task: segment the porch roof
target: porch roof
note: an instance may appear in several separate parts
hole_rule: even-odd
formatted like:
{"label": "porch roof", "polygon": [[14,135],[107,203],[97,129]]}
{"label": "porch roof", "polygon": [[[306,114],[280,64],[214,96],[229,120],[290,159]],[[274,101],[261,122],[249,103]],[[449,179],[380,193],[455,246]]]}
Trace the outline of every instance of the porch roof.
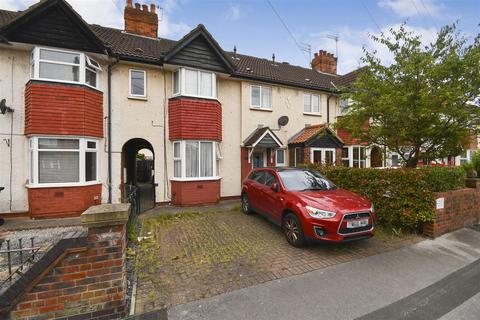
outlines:
{"label": "porch roof", "polygon": [[243,142],[244,147],[254,147],[275,148],[280,148],[284,145],[281,141],[269,127],[263,127],[255,129]]}

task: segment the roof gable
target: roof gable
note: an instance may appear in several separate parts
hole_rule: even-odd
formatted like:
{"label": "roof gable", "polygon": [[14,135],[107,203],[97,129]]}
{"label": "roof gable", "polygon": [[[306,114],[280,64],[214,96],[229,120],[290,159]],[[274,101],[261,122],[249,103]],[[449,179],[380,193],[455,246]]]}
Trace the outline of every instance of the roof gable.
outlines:
{"label": "roof gable", "polygon": [[288,141],[289,145],[299,145],[315,147],[342,147],[344,143],[328,126],[323,124],[305,127],[299,132],[293,136]]}
{"label": "roof gable", "polygon": [[258,128],[251,133],[243,143],[245,147],[252,147],[252,148],[256,147],[275,148],[279,148],[283,146],[283,144],[277,136],[273,132],[269,127],[262,127]]}
{"label": "roof gable", "polygon": [[234,68],[230,61],[225,54],[225,53],[203,25],[199,25],[177,43],[164,57],[164,63],[205,69],[219,72],[232,73]]}
{"label": "roof gable", "polygon": [[0,29],[0,36],[9,41],[51,46],[63,48],[93,52],[104,53],[106,48],[102,42],[79,15],[63,0],[45,0],[33,5],[11,20]]}

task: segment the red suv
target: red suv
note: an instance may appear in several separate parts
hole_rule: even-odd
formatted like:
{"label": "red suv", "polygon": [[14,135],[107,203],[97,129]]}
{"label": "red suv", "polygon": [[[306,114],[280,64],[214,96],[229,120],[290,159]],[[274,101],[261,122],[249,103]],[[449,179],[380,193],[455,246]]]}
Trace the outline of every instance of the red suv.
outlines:
{"label": "red suv", "polygon": [[242,211],[247,214],[258,212],[282,228],[288,242],[294,246],[302,246],[309,240],[320,240],[336,242],[357,240],[372,237],[374,233],[374,227],[375,215],[372,203],[368,200],[352,192],[337,188],[333,183],[317,172],[313,170],[294,168],[262,168],[253,170],[243,182],[241,199],[242,203]]}

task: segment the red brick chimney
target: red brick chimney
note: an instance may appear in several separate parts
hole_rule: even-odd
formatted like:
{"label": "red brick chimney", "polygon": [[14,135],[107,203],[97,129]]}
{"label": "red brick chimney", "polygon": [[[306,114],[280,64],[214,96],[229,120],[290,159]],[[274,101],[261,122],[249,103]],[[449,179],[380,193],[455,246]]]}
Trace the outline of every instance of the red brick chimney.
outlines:
{"label": "red brick chimney", "polygon": [[126,5],[124,10],[125,30],[126,32],[140,35],[155,38],[157,37],[158,29],[158,17],[155,11],[155,5],[150,3],[150,12],[147,5],[140,5],[139,3],[135,3],[135,6],[132,5],[132,0],[126,0]]}
{"label": "red brick chimney", "polygon": [[337,73],[337,59],[332,53],[328,53],[328,52],[324,50],[320,50],[318,53],[314,53],[314,57],[311,63],[312,68],[317,71],[326,73],[335,74]]}

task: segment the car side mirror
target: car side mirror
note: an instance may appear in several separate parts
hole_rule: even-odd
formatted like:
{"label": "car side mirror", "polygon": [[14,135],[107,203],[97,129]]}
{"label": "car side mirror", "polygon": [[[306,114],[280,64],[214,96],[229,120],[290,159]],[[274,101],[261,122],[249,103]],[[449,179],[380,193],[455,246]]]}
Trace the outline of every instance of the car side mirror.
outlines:
{"label": "car side mirror", "polygon": [[271,187],[270,187],[272,191],[277,192],[279,192],[279,185],[276,183],[272,183]]}

